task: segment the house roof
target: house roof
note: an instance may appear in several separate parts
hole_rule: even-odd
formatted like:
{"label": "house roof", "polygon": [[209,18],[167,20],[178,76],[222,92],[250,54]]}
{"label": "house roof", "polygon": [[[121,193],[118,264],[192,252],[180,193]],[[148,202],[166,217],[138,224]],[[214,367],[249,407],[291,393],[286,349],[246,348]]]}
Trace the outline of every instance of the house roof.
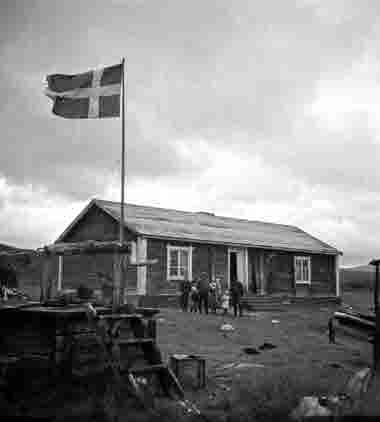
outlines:
{"label": "house roof", "polygon": [[[125,226],[134,233],[153,238],[193,241],[194,242],[214,244],[226,244],[230,245],[305,252],[336,255],[342,252],[294,226],[224,217],[204,212],[188,212],[176,210],[130,204],[124,204]],[[90,207],[97,206],[120,223],[120,203],[94,199],[88,205],[57,240],[61,241],[80,219],[86,214]]]}

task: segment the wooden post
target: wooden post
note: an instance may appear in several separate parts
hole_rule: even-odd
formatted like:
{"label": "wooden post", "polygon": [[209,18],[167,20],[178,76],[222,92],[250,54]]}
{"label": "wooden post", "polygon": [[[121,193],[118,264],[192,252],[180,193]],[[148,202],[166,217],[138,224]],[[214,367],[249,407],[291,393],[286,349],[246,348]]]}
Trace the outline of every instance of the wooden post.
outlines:
{"label": "wooden post", "polygon": [[380,262],[376,262],[375,267],[375,275],[374,298],[374,305],[376,320],[376,324],[374,341],[373,354],[373,368],[375,373],[378,374],[380,371],[380,323],[379,300],[379,296],[378,298],[379,290],[379,266]]}
{"label": "wooden post", "polygon": [[[140,295],[146,295],[147,270],[146,265],[142,265],[137,267],[137,293]],[[140,236],[137,238],[136,249],[136,263],[142,263],[146,262],[147,258],[147,239]]]}
{"label": "wooden post", "polygon": [[249,263],[248,252],[248,248],[245,248],[244,251],[244,279],[245,277],[244,283],[245,291],[248,292],[249,290]]}
{"label": "wooden post", "polygon": [[50,282],[50,276],[51,258],[50,254],[46,254],[43,259],[44,259],[42,273],[41,277],[40,294],[40,301],[42,302],[48,299],[49,299],[51,289]]}
{"label": "wooden post", "polygon": [[339,266],[340,257],[341,256],[337,255],[335,257],[335,272],[336,290],[336,296],[339,297],[340,297],[341,294],[340,289],[340,264]]}
{"label": "wooden post", "polygon": [[57,287],[57,291],[61,291],[62,290],[63,274],[63,255],[59,255],[58,258],[58,278]]}
{"label": "wooden post", "polygon": [[266,288],[265,271],[264,267],[265,263],[264,257],[264,253],[265,252],[261,251],[259,253],[259,261],[260,289],[260,293],[261,295],[265,295],[266,293]]}
{"label": "wooden post", "polygon": [[118,306],[122,303],[120,294],[122,289],[121,290],[122,264],[122,255],[120,252],[116,252],[113,256],[113,297],[112,304],[113,310],[116,310]]}
{"label": "wooden post", "polygon": [[374,296],[374,309],[376,314],[378,313],[379,303],[379,263],[378,261],[375,265],[375,277]]}

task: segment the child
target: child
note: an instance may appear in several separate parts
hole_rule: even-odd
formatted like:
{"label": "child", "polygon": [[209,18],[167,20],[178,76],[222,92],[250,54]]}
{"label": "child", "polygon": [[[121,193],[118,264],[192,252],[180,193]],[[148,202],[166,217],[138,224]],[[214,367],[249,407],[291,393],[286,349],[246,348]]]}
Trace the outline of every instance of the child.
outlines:
{"label": "child", "polygon": [[190,298],[191,302],[190,307],[190,312],[196,312],[198,308],[199,304],[199,293],[197,288],[194,284],[191,288],[190,293]]}
{"label": "child", "polygon": [[209,305],[213,313],[216,314],[217,312],[217,286],[215,281],[213,281],[210,283],[209,290]]}
{"label": "child", "polygon": [[230,298],[229,291],[230,290],[226,289],[222,296],[221,301],[221,306],[223,313],[223,315],[226,315],[228,312],[229,308],[229,304]]}

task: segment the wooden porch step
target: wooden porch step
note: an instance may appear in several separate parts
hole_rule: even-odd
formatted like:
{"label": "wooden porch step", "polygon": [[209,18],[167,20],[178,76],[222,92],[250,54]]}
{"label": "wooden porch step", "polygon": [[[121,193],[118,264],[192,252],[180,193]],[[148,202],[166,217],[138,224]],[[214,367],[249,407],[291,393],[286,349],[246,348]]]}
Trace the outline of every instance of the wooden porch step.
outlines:
{"label": "wooden porch step", "polygon": [[145,338],[140,338],[126,339],[122,339],[118,341],[118,344],[121,346],[139,346],[145,344],[151,344],[155,342],[155,339],[153,338],[147,337]]}
{"label": "wooden porch step", "polygon": [[312,306],[335,305],[339,305],[341,302],[341,298],[330,296],[309,297],[291,296],[293,297],[285,296],[249,296],[243,297],[242,302],[243,306],[254,311],[280,311],[289,309],[293,306]]}
{"label": "wooden porch step", "polygon": [[162,371],[167,370],[167,365],[163,364],[151,364],[153,365],[148,365],[135,368],[124,369],[123,368],[121,372],[126,372],[126,371],[130,372],[134,375],[140,375]]}

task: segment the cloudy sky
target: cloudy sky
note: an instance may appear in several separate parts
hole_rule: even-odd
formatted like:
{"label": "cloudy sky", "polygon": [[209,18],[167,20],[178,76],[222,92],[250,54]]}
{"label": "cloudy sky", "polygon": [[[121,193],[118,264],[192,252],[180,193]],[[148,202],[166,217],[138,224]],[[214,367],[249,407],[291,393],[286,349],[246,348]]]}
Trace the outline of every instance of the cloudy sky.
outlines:
{"label": "cloudy sky", "polygon": [[22,247],[37,247],[54,240],[93,197],[120,200],[120,119],[68,120],[51,115],[51,101],[43,95],[44,79],[50,73],[76,73],[118,63],[124,55],[128,61],[127,112],[127,202],[194,211],[210,211],[222,215],[296,225],[343,251],[343,265],[365,264],[371,258],[380,256],[380,3],[375,0],[166,0],[65,0],[2,0],[0,7],[0,121],[2,150],[0,156],[0,241]]}

